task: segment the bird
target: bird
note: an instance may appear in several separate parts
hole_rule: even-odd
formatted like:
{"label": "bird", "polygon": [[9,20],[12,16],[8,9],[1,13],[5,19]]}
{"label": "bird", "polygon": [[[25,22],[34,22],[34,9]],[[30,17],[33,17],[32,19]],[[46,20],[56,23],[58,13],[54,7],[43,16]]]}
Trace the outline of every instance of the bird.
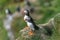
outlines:
{"label": "bird", "polygon": [[5,13],[8,14],[12,14],[12,12],[7,8],[6,10],[5,8]]}
{"label": "bird", "polygon": [[21,9],[19,5],[18,7],[17,5],[16,10],[13,15],[14,15],[14,18],[21,17],[22,16],[21,11]]}
{"label": "bird", "polygon": [[33,8],[32,5],[30,1],[29,0],[25,0],[25,9],[27,9],[32,13],[33,13],[35,9],[34,10],[34,6]]}
{"label": "bird", "polygon": [[30,6],[31,6],[31,4],[29,0],[24,0],[25,4],[25,5]]}
{"label": "bird", "polygon": [[20,6],[17,6],[16,9],[17,12],[20,12],[21,9]]}
{"label": "bird", "polygon": [[13,31],[11,27],[11,23],[13,19],[12,12],[7,8],[6,10],[5,8],[6,18],[4,20],[4,28],[6,29],[8,36],[10,40],[15,40]]}
{"label": "bird", "polygon": [[25,16],[24,14],[24,19],[27,24],[27,25],[31,30],[36,31],[34,30],[39,30],[39,28],[35,23],[33,19],[29,14],[29,10],[24,10]]}
{"label": "bird", "polygon": [[11,11],[7,8],[5,11],[6,15],[6,18],[9,20],[7,21],[11,21],[13,17],[12,15],[13,15]]}

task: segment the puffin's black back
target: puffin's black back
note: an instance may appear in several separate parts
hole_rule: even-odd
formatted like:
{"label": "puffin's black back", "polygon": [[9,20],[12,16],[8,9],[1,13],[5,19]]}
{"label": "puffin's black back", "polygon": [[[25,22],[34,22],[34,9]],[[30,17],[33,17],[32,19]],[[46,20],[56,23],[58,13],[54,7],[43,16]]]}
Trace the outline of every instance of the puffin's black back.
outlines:
{"label": "puffin's black back", "polygon": [[30,21],[34,26],[35,30],[39,30],[39,28],[35,23],[31,16],[28,17],[30,17]]}
{"label": "puffin's black back", "polygon": [[29,11],[30,10],[26,10],[27,12],[26,16],[27,15],[30,19],[29,22],[31,22],[34,26],[35,30],[38,30],[39,28],[35,23],[32,17],[30,16]]}

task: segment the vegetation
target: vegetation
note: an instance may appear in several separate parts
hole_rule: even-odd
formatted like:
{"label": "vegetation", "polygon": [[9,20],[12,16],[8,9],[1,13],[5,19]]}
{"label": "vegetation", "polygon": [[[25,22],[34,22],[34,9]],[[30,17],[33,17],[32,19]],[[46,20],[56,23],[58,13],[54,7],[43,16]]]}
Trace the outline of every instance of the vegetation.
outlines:
{"label": "vegetation", "polygon": [[[39,7],[39,9],[35,11],[36,13],[35,14],[39,15],[39,16],[42,15],[43,17],[40,19],[35,21],[36,22],[36,24],[42,24],[48,22],[50,18],[53,18],[56,14],[60,13],[60,0],[50,0],[50,1],[46,1],[46,0],[39,0],[35,3],[32,4],[34,6],[36,6],[36,5]],[[8,36],[7,36],[7,33],[6,30],[4,29],[4,27],[3,27],[3,20],[5,16],[4,10],[5,10],[5,8],[9,8],[12,12],[15,12],[15,8],[17,4],[20,4],[21,6],[24,6],[24,3],[14,3],[12,0],[2,0],[0,1],[0,40],[8,40]],[[12,24],[13,27],[12,28],[14,29],[14,32],[15,32],[15,37],[17,38],[18,36],[21,36],[19,35],[19,30],[20,30],[26,26],[26,23],[23,21],[23,18],[17,18],[17,19],[15,19],[15,21],[14,20]],[[54,32],[53,35],[48,40],[60,40],[60,34],[56,30],[58,30],[58,28],[56,30],[53,30]],[[60,26],[60,23],[59,23],[60,21],[58,22],[55,20],[57,22],[56,27],[58,26],[59,27]],[[59,17],[56,17],[57,20],[60,20],[60,16]],[[49,5],[46,6],[45,3],[48,2]],[[37,5],[37,3],[39,4]],[[13,23],[15,23],[13,24]],[[57,18],[58,18],[58,19]],[[38,39],[37,40],[38,40]]]}

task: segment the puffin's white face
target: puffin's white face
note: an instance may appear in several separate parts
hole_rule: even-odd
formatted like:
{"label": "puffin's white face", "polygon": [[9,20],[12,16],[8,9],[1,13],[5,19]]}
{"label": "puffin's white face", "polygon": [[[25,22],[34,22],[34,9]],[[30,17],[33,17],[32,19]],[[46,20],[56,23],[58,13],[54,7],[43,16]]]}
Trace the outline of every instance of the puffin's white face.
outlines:
{"label": "puffin's white face", "polygon": [[9,13],[7,8],[5,11],[6,15],[7,14]]}
{"label": "puffin's white face", "polygon": [[24,13],[25,14],[29,13],[25,10]]}

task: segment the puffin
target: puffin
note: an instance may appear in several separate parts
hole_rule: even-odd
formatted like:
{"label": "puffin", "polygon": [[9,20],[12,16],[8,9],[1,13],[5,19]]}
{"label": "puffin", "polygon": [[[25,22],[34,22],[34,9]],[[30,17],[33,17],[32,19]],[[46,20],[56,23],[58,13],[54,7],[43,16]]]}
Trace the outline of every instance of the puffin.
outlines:
{"label": "puffin", "polygon": [[30,14],[29,10],[25,9],[27,10],[24,10],[24,15],[25,13],[24,18],[24,19],[27,24],[27,25],[31,30],[36,31],[34,30],[39,30],[39,28],[35,23],[33,19],[30,15],[29,12]]}
{"label": "puffin", "polygon": [[31,6],[31,4],[29,0],[24,0],[26,5],[29,6]]}
{"label": "puffin", "polygon": [[34,6],[33,8],[29,0],[25,0],[25,9],[27,9],[31,12],[29,13],[33,13],[35,9],[34,10]]}
{"label": "puffin", "polygon": [[21,11],[21,9],[19,5],[18,7],[17,5],[16,10],[13,15],[14,15],[14,18],[21,17],[22,16]]}
{"label": "puffin", "polygon": [[5,13],[8,14],[12,14],[12,12],[7,8],[6,10],[5,8]]}
{"label": "puffin", "polygon": [[17,6],[16,9],[17,12],[20,12],[21,10],[20,6]]}
{"label": "puffin", "polygon": [[13,19],[13,15],[11,11],[7,8],[5,11],[6,15],[6,18],[9,20],[7,21],[11,21]]}
{"label": "puffin", "polygon": [[15,40],[13,31],[11,27],[11,23],[13,19],[13,16],[11,11],[7,8],[5,11],[6,15],[6,18],[4,20],[4,28],[6,29],[9,39],[10,40]]}

